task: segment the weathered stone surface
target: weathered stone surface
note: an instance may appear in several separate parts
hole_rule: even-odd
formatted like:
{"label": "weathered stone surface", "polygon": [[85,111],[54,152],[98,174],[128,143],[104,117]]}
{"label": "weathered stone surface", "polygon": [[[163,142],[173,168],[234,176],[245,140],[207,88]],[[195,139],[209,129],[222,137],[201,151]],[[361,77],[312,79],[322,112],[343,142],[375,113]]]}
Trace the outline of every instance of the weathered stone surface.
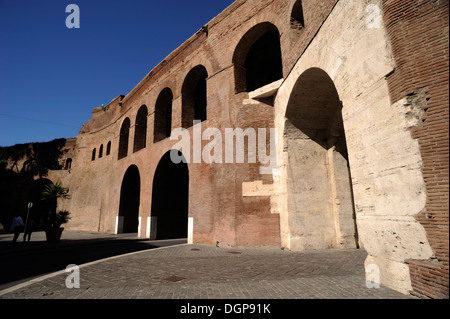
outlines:
{"label": "weathered stone surface", "polygon": [[[426,20],[434,21],[433,30],[447,30],[448,3],[422,2],[423,10],[415,10],[396,1],[371,0],[355,1],[287,1],[275,0],[253,1],[238,0],[189,39],[157,66],[127,95],[117,97],[104,107],[93,109],[92,119],[83,125],[71,151],[72,163],[70,172],[51,171],[48,176],[52,181],[60,181],[71,189],[71,199],[60,202],[60,207],[73,212],[70,229],[112,232],[121,231],[125,212],[120,209],[121,189],[125,173],[133,165],[139,170],[139,208],[134,217],[140,222],[136,230],[141,237],[157,238],[159,216],[155,216],[153,198],[156,172],[162,158],[173,148],[181,150],[186,160],[189,173],[188,204],[184,217],[190,243],[222,246],[283,247],[293,250],[364,248],[369,253],[365,265],[375,264],[380,268],[382,284],[405,293],[418,287],[422,269],[416,264],[422,261],[436,278],[435,295],[426,286],[419,295],[436,296],[448,295],[438,278],[448,278],[448,162],[448,147],[441,144],[448,141],[448,92],[448,83],[441,79],[443,73],[448,79],[448,50],[434,49],[440,42],[448,46],[448,32],[425,39],[421,50],[405,49],[401,41],[413,42],[428,30]],[[257,154],[246,149],[243,163],[236,161],[236,143],[227,151],[226,129],[276,129],[276,164],[272,168],[247,160]],[[167,88],[173,93],[171,129],[186,128],[180,136],[172,131],[172,139],[160,137],[163,123],[158,120],[164,112],[156,108],[158,97]],[[211,163],[217,154],[207,153],[207,164],[202,158],[202,151],[215,136],[210,129],[223,137],[213,145],[222,149],[221,160]],[[406,31],[399,41],[393,30],[402,31],[402,25],[414,25],[413,32]],[[145,122],[137,113],[147,109],[145,138],[140,133]],[[207,120],[193,126],[185,119],[205,116]],[[163,197],[168,203],[181,200],[168,192]],[[178,141],[185,135],[190,140],[182,146]],[[252,89],[263,77],[266,81],[258,89]],[[418,279],[413,284],[410,277],[411,269]],[[195,107],[190,107],[195,96],[199,99]],[[234,160],[230,163],[225,160],[230,152]],[[291,10],[303,7],[303,15]],[[266,138],[266,151],[272,149]]]}

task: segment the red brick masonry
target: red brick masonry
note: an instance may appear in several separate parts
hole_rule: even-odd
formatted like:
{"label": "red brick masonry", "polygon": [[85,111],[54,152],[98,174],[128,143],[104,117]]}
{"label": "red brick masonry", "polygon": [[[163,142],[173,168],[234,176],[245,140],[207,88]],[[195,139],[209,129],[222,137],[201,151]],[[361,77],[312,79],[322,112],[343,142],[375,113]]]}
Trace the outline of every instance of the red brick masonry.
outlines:
{"label": "red brick masonry", "polygon": [[423,161],[423,174],[427,192],[426,208],[416,218],[425,228],[429,242],[435,253],[435,259],[423,261],[415,260],[408,261],[411,277],[413,290],[411,294],[423,298],[449,298],[449,154],[449,116],[449,0],[388,0],[383,2],[384,18],[391,41],[396,65],[395,72],[388,77],[388,81],[392,102],[395,102],[422,89],[426,89],[428,102],[424,109],[423,124],[411,131],[412,137],[418,139]]}

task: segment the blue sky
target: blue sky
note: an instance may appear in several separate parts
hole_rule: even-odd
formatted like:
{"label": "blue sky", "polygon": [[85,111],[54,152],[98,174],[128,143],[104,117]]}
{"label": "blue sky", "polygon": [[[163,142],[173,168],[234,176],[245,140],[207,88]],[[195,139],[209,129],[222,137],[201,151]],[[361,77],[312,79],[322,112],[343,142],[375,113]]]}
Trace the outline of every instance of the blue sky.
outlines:
{"label": "blue sky", "polygon": [[[75,137],[83,124],[91,118],[92,108],[107,104],[119,95],[128,93],[163,59],[209,21],[231,4],[232,0],[96,0],[0,0],[0,146],[8,146],[21,143],[50,141],[57,138]],[[70,13],[66,13],[66,6],[72,3],[78,5],[80,12],[80,29],[68,29],[65,22]]]}

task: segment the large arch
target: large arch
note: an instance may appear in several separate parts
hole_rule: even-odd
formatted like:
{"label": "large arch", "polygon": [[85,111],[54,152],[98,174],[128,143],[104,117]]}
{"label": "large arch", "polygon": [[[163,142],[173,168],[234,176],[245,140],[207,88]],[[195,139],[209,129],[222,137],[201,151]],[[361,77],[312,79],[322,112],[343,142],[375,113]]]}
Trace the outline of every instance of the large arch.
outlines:
{"label": "large arch", "polygon": [[312,68],[305,71],[298,79],[291,94],[286,111],[285,136],[285,149],[288,153],[287,160],[287,185],[289,220],[291,236],[291,241],[296,241],[296,245],[302,249],[354,248],[358,246],[353,196],[345,134],[342,117],[342,105],[338,93],[332,80],[325,71],[318,68]]}
{"label": "large arch", "polygon": [[170,88],[166,88],[161,91],[158,97],[155,106],[154,134],[154,141],[155,143],[165,139],[165,138],[170,137],[171,132],[172,116],[172,108],[173,94]]}
{"label": "large arch", "polygon": [[[279,179],[274,182],[277,193],[271,199],[274,203],[272,211],[280,213],[280,230],[283,246],[293,250],[304,250],[298,229],[303,226],[292,217],[289,190],[289,162],[295,154],[288,151],[289,143],[283,135],[288,104],[297,92],[299,78],[310,68],[316,67],[325,71],[333,81],[343,105],[342,114],[345,130],[357,218],[358,243],[369,253],[365,263],[368,273],[374,271],[367,266],[374,264],[380,267],[380,284],[407,293],[412,290],[408,260],[427,260],[434,255],[423,227],[415,218],[426,206],[426,188],[422,172],[423,164],[418,143],[411,134],[411,122],[404,120],[410,116],[411,107],[403,107],[405,100],[392,101],[386,76],[395,71],[395,63],[385,28],[367,28],[367,4],[357,1],[343,2],[339,1],[312,41],[295,64],[278,90],[274,105],[275,109],[275,125],[279,129],[277,155]],[[345,32],[339,32],[344,19],[349,27]],[[416,123],[420,126],[420,115]],[[353,11],[351,17],[346,13]],[[359,39],[356,45],[353,39]],[[381,8],[381,0],[377,2]]]}
{"label": "large arch", "polygon": [[182,128],[188,128],[192,126],[194,120],[205,121],[207,118],[207,83],[208,73],[206,69],[203,65],[198,65],[191,70],[187,75],[182,86]]}
{"label": "large arch", "polygon": [[147,108],[144,104],[139,110],[136,116],[136,120],[134,142],[133,152],[136,152],[146,147],[147,127],[147,122],[148,110]]}
{"label": "large arch", "polygon": [[[188,234],[189,181],[188,165],[182,161],[178,165],[171,161],[170,150],[161,159],[156,169],[153,182],[152,203],[151,213],[152,219],[152,223],[156,221],[156,239],[183,238],[187,238]],[[178,154],[181,155],[180,151]]]}
{"label": "large arch", "polygon": [[120,196],[119,213],[117,233],[137,233],[139,225],[140,192],[141,184],[139,171],[136,165],[131,165],[127,170],[124,176],[121,187]]}
{"label": "large arch", "polygon": [[129,135],[130,127],[131,123],[129,118],[127,118],[123,121],[120,132],[119,141],[118,158],[119,160],[127,156],[128,152]]}
{"label": "large arch", "polygon": [[235,93],[246,92],[250,92],[280,79],[283,77],[283,72],[280,39],[280,34],[276,26],[268,22],[263,22],[253,27],[242,37],[235,50],[233,56],[233,62],[235,73]]}

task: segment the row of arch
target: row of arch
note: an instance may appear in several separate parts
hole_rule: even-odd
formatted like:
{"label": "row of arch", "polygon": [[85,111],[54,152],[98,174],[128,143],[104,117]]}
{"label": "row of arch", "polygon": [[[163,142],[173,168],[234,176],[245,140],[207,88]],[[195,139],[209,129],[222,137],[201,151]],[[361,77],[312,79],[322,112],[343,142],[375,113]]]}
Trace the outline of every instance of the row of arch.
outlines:
{"label": "row of arch", "polygon": [[[358,236],[354,206],[350,170],[342,112],[342,103],[333,81],[326,72],[318,68],[311,68],[302,73],[292,90],[285,115],[287,120],[285,125],[286,151],[292,155],[308,152],[314,155],[308,157],[288,156],[287,196],[291,198],[289,202],[296,205],[287,205],[291,215],[316,228],[304,229],[296,226],[291,228],[291,234],[295,237],[306,237],[320,249],[345,247],[350,248],[358,248]],[[182,161],[178,164],[172,162],[169,150],[161,159],[156,168],[153,180],[152,193],[151,218],[157,223],[156,239],[181,238],[187,237],[189,212],[189,172],[187,164]],[[124,175],[121,186],[119,216],[123,218],[123,225],[120,232],[133,233],[138,232],[141,189],[141,177],[137,165],[131,165]],[[318,237],[316,229],[322,229]],[[337,198],[337,202],[329,198]],[[183,155],[178,151],[178,156]],[[332,165],[326,164],[332,161]]]}
{"label": "row of arch", "polygon": [[[207,91],[206,80],[208,76],[206,69],[203,65],[198,65],[189,72],[184,82],[182,90],[182,126],[185,128],[192,126],[194,120],[203,121],[207,120]],[[154,131],[154,143],[161,141],[170,136],[172,128],[172,104],[174,96],[172,90],[166,86],[160,93],[156,101],[155,108]],[[146,105],[142,105],[137,113],[135,123],[135,132],[133,146],[133,152],[136,152],[146,147],[147,143],[147,127],[148,109]],[[120,131],[118,159],[122,159],[128,155],[129,142],[129,138],[131,123],[130,118],[127,117],[123,122]]]}
{"label": "row of arch", "polygon": [[[233,59],[235,82],[235,93],[249,92],[283,78],[283,68],[279,28],[269,22],[263,22],[251,28],[238,43],[233,55]],[[194,120],[201,121],[207,120],[207,86],[208,72],[204,65],[197,65],[187,74],[183,83],[181,92],[182,98],[181,126],[186,129],[193,125]],[[167,87],[160,92],[155,105],[154,130],[154,144],[170,136],[172,128],[172,103],[174,96],[171,88]],[[148,107],[143,104],[136,115],[136,122],[133,150],[135,152],[146,147]],[[129,134],[131,122],[128,117],[123,121],[120,132],[118,160],[122,159],[128,155]],[[300,0],[293,5],[291,17],[291,28],[304,28],[303,8]]]}
{"label": "row of arch", "polygon": [[[111,152],[111,141],[110,141],[107,143],[105,156],[109,156]],[[104,147],[102,143],[100,147],[99,146],[98,158],[102,158],[103,156],[104,151]],[[96,160],[97,153],[97,149],[95,147],[92,151],[92,155],[91,160],[94,161]]]}
{"label": "row of arch", "polygon": [[[151,217],[156,225],[156,234],[152,235],[157,239],[182,238],[186,238],[188,230],[189,173],[187,164],[182,161],[178,164],[173,163],[170,157],[170,150],[161,159],[156,169],[153,181],[152,196]],[[139,211],[141,196],[141,176],[137,165],[131,165],[127,170],[123,178],[121,187],[119,209],[119,218],[121,222],[118,233],[137,233],[139,225]]]}
{"label": "row of arch", "polygon": [[[289,213],[306,224],[313,225],[316,228],[305,229],[292,226],[291,236],[308,238],[318,249],[346,247],[351,248],[358,248],[358,237],[350,170],[342,112],[342,103],[333,81],[326,72],[318,68],[312,68],[305,71],[298,79],[291,93],[285,115],[287,120],[285,125],[286,151],[293,156],[288,156],[287,196],[291,198],[288,207]],[[151,218],[157,218],[156,239],[179,238],[186,237],[188,227],[189,173],[187,164],[182,161],[179,165],[172,162],[169,151],[161,159],[157,166],[153,180],[152,193]],[[137,232],[139,221],[140,191],[141,179],[138,167],[132,164],[126,172],[122,180],[119,210],[119,216],[123,218],[123,232]],[[294,155],[309,151],[314,156],[304,157]],[[322,229],[318,237],[316,229]],[[338,201],[329,199],[335,197]],[[325,164],[332,161],[332,165]],[[305,214],[306,211],[314,214]]]}

